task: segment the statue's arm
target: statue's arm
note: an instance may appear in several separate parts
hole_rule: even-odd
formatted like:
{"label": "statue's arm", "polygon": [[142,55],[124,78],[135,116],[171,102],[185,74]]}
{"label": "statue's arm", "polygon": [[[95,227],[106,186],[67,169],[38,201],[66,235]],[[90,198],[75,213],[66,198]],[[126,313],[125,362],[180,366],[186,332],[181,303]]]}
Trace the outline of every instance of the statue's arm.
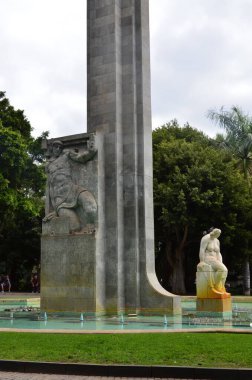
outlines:
{"label": "statue's arm", "polygon": [[44,218],[41,220],[45,223],[46,223],[53,219],[57,217],[57,215],[56,211],[49,212],[50,208],[50,203],[51,201],[49,187],[50,189],[50,170],[49,172],[50,161],[47,161],[45,168],[45,171],[47,175],[46,195],[46,202],[45,206],[46,214]]}
{"label": "statue's arm", "polygon": [[222,256],[220,252],[220,243],[218,239],[215,240],[217,240],[216,243],[216,244],[218,248],[217,253],[216,251],[217,260],[221,262],[222,264],[223,261]]}
{"label": "statue's arm", "polygon": [[83,163],[83,164],[87,162],[88,161],[92,160],[95,156],[97,152],[97,150],[90,150],[86,152],[79,154],[81,153],[71,152],[70,150],[69,155],[70,159],[76,162]]}
{"label": "statue's arm", "polygon": [[207,247],[208,241],[208,239],[205,235],[201,240],[200,246],[200,250],[199,254],[200,262],[204,262],[205,260],[205,252]]}
{"label": "statue's arm", "polygon": [[46,223],[53,219],[54,219],[58,216],[56,212],[57,211],[52,211],[54,212],[51,212],[46,215],[45,216],[42,220],[45,224]]}

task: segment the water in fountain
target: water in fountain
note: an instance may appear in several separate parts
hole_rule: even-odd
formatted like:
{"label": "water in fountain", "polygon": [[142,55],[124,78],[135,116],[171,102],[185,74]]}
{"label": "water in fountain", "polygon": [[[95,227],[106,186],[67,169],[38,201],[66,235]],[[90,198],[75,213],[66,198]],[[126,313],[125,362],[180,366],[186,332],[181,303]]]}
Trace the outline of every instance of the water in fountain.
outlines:
{"label": "water in fountain", "polygon": [[164,315],[164,325],[167,325],[168,323],[167,317],[168,316]]}

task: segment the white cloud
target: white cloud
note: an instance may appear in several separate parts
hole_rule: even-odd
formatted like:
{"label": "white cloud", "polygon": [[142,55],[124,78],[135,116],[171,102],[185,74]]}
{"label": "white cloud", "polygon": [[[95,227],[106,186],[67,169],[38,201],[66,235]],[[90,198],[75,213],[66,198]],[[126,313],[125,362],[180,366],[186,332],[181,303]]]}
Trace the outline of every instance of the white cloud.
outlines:
{"label": "white cloud", "polygon": [[152,82],[153,116],[154,126],[157,120],[163,119],[163,123],[169,121],[171,117],[175,117],[183,124],[186,120],[192,125],[212,135],[216,132],[217,128],[213,127],[205,115],[209,108],[218,108],[223,105],[230,106],[236,103],[249,111],[252,86],[251,70],[252,58],[250,41],[252,32],[251,20],[252,12],[252,3],[248,0],[158,0],[158,7],[156,0],[150,0],[151,10]]}
{"label": "white cloud", "polygon": [[[227,108],[235,104],[241,106],[245,112],[250,112],[252,85],[252,47],[251,43],[252,29],[252,0],[150,0],[152,79],[153,127],[157,127],[176,117],[181,124],[187,122],[211,135],[215,134],[218,129],[206,117],[207,109],[218,108],[223,105]],[[51,136],[61,136],[66,134],[79,133],[86,131],[86,0],[80,0],[4,0],[0,0],[0,49],[2,53],[0,63],[0,89],[7,91],[7,95],[14,106],[24,110],[34,129],[34,134],[38,135],[45,130],[50,130]]]}
{"label": "white cloud", "polygon": [[5,52],[2,56],[0,64],[0,79],[1,89],[7,91],[7,95],[14,106],[24,110],[34,129],[34,134],[39,135],[42,131],[49,130],[51,136],[66,134],[84,132],[86,127],[86,50],[85,46],[86,40],[86,9],[84,0],[75,0],[75,6],[67,0],[36,0],[0,0],[1,13],[0,20],[0,49]]}

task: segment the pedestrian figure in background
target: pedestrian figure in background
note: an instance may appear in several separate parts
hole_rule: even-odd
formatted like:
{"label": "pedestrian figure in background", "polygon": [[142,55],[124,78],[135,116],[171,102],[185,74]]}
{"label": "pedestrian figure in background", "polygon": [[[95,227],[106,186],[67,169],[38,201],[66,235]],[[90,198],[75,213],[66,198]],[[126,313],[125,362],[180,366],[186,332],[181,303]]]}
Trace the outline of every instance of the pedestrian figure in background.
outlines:
{"label": "pedestrian figure in background", "polygon": [[39,293],[40,284],[39,283],[39,277],[37,273],[33,274],[32,274],[31,280],[32,288],[32,293]]}
{"label": "pedestrian figure in background", "polygon": [[5,276],[1,276],[1,280],[0,281],[2,282],[0,282],[2,294],[3,293],[6,291],[10,292],[11,288],[11,285],[10,280],[8,275],[3,275]]}

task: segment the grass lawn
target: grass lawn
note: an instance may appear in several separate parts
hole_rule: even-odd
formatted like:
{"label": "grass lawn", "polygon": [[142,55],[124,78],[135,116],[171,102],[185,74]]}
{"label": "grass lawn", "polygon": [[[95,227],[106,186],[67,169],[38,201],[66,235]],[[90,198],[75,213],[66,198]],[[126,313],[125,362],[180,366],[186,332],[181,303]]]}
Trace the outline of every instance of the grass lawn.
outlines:
{"label": "grass lawn", "polygon": [[235,368],[252,367],[252,334],[200,333],[132,334],[54,334],[2,332],[0,334],[1,350],[0,359],[36,361],[47,361],[81,363],[114,364],[163,365],[186,366],[223,367]]}

